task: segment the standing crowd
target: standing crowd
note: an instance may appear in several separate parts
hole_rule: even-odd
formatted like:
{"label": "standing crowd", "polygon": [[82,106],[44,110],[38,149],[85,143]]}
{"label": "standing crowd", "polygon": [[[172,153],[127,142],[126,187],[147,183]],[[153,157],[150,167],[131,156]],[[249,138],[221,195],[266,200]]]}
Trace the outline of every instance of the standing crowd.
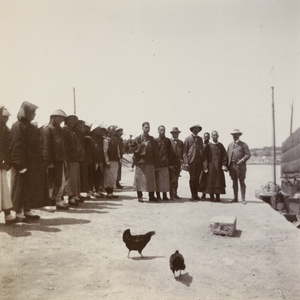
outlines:
{"label": "standing crowd", "polygon": [[[156,202],[162,199],[167,200],[181,199],[178,195],[178,185],[181,169],[188,171],[190,176],[189,184],[191,193],[191,201],[205,200],[206,194],[210,195],[210,201],[220,201],[220,194],[225,194],[225,180],[224,173],[228,170],[233,182],[234,198],[232,202],[238,202],[238,181],[240,182],[242,201],[246,203],[245,198],[246,188],[245,184],[246,170],[246,162],[250,157],[249,147],[238,138],[243,134],[237,129],[232,132],[233,140],[226,151],[224,147],[218,140],[219,136],[217,130],[211,133],[212,142],[209,133],[204,133],[204,140],[198,135],[203,128],[198,124],[190,127],[191,134],[183,141],[179,139],[180,130],[175,126],[171,132],[172,138],[166,138],[165,125],[158,126],[158,138],[150,136],[150,125],[147,121],[142,124],[142,134],[133,139],[131,135],[125,146],[122,138],[123,129],[115,125],[111,125],[107,128],[99,125],[91,125],[80,119],[74,114],[67,116],[64,111],[58,109],[51,114],[48,126],[38,127],[34,122],[37,106],[29,102],[23,102],[17,116],[17,120],[9,130],[6,124],[10,115],[9,110],[0,104],[0,189],[0,212],[4,211],[6,224],[10,224],[30,220],[36,220],[40,218],[32,209],[46,207],[67,210],[71,206],[77,207],[87,198],[105,197],[104,192],[109,200],[119,197],[114,194],[114,188],[123,188],[120,184],[123,152],[132,153],[135,169],[134,184],[136,188],[138,201],[144,203],[143,192],[149,192],[149,201]],[[9,189],[7,170],[11,171],[11,188]],[[16,216],[11,215],[11,210],[16,211]],[[198,197],[198,192],[202,192],[202,197]]]}
{"label": "standing crowd", "polygon": [[[155,138],[149,135],[150,129],[149,121],[142,124],[142,134],[135,138],[132,143],[132,148],[134,155],[134,162],[136,166],[135,179],[138,201],[143,203],[143,191],[149,192],[149,201],[153,202],[157,202],[162,199],[169,200],[180,199],[177,193],[179,180],[181,169],[188,171],[190,176],[189,184],[191,193],[191,201],[196,201],[205,200],[206,194],[210,194],[210,200],[216,202],[220,202],[220,194],[225,194],[225,179],[224,172],[229,171],[233,184],[234,198],[231,202],[238,202],[238,181],[240,182],[242,203],[246,204],[245,196],[246,192],[245,177],[246,179],[246,161],[251,157],[248,145],[239,139],[242,134],[238,129],[232,130],[233,141],[228,147],[227,152],[222,144],[218,140],[219,136],[217,131],[212,131],[211,136],[207,131],[204,135],[204,140],[198,135],[202,128],[199,124],[194,125],[190,127],[191,134],[183,141],[179,139],[180,130],[175,126],[170,132],[172,136],[170,139],[165,136],[165,126],[162,125],[158,127],[158,137]],[[202,192],[201,199],[198,195],[198,192]],[[166,195],[168,191],[170,198]],[[210,143],[210,136],[212,140]]]}
{"label": "standing crowd", "polygon": [[[120,182],[121,178],[121,163],[123,152],[123,129],[113,125],[106,128],[99,125],[90,125],[75,115],[66,115],[64,111],[59,109],[53,112],[50,116],[49,124],[39,128],[33,121],[35,117],[37,106],[28,102],[23,102],[17,116],[17,120],[10,130],[6,124],[10,115],[8,110],[0,104],[0,141],[1,169],[0,186],[1,190],[0,199],[0,211],[4,211],[6,224],[10,224],[30,220],[36,220],[41,217],[31,209],[45,207],[67,210],[71,206],[77,207],[87,198],[105,197],[102,192],[106,192],[109,199],[116,198],[113,192],[115,187],[121,188]],[[11,170],[11,189],[9,190],[7,170]],[[12,216],[11,210],[16,211],[16,217]]]}

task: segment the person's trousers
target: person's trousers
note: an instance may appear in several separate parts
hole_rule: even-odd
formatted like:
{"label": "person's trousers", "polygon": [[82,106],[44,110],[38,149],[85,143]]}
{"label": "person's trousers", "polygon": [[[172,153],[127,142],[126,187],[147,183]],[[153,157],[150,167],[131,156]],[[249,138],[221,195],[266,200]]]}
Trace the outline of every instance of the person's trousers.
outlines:
{"label": "person's trousers", "polygon": [[190,164],[189,165],[189,169],[190,179],[189,181],[190,189],[192,196],[192,197],[196,197],[198,193],[199,183],[200,176],[202,168],[202,164],[200,158],[198,158],[196,157],[194,161]]}
{"label": "person's trousers", "polygon": [[181,171],[181,167],[179,166],[174,166],[176,167],[171,167],[169,168],[170,182],[170,196],[171,196],[175,197],[173,196],[177,195],[178,183],[179,176]]}
{"label": "person's trousers", "polygon": [[238,200],[238,192],[239,188],[238,185],[238,181],[240,184],[241,190],[241,194],[242,200],[245,200],[246,189],[245,180],[246,174],[246,170],[240,170],[238,165],[234,163],[231,163],[229,168],[230,174],[233,184],[234,199],[237,200]]}

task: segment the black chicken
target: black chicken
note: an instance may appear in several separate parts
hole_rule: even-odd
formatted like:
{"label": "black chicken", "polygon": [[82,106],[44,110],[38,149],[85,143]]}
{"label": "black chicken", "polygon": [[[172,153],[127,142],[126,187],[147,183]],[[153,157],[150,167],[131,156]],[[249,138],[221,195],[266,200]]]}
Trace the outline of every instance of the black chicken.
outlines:
{"label": "black chicken", "polygon": [[169,261],[170,265],[170,269],[171,269],[175,278],[175,271],[180,271],[180,276],[181,274],[181,270],[185,270],[186,267],[184,261],[184,257],[180,254],[178,250],[176,250],[175,253],[170,256],[170,260]]}
{"label": "black chicken", "polygon": [[124,231],[123,236],[123,240],[126,245],[126,246],[129,250],[128,255],[129,258],[130,251],[135,250],[139,252],[142,257],[145,257],[142,255],[142,251],[147,244],[150,240],[152,235],[156,234],[155,233],[154,231],[151,231],[145,234],[141,235],[131,235],[130,229],[128,229]]}

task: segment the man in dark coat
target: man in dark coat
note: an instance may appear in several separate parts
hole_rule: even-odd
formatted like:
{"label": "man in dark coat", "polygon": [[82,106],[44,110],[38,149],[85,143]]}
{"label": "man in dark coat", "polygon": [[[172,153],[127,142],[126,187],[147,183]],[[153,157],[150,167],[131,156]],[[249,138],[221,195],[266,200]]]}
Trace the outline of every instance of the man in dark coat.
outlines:
{"label": "man in dark coat", "polygon": [[251,156],[249,148],[247,144],[243,142],[239,139],[242,134],[238,129],[234,129],[231,133],[233,137],[233,143],[229,144],[227,149],[228,159],[229,173],[233,182],[233,186],[234,198],[231,202],[238,202],[238,181],[240,182],[241,190],[241,194],[243,203],[245,204],[247,203],[245,199],[246,189],[245,181],[246,175],[246,162]]}
{"label": "man in dark coat", "polygon": [[150,130],[150,126],[149,122],[143,122],[142,127],[143,133],[135,138],[132,144],[132,148],[134,153],[134,162],[136,166],[134,183],[137,189],[138,202],[143,202],[143,191],[147,191],[149,194],[149,201],[158,202],[157,198],[155,198],[154,193],[157,189],[156,185],[155,172],[155,168],[158,164],[158,153],[156,144],[153,137],[149,135]]}
{"label": "man in dark coat", "polygon": [[197,135],[203,128],[198,124],[189,127],[192,134],[185,139],[184,144],[183,156],[184,164],[184,169],[189,171],[190,177],[190,181],[189,181],[191,193],[191,201],[199,201],[200,199],[198,195],[199,182],[201,171],[203,167],[203,163],[202,159],[203,153],[203,142],[202,138]]}
{"label": "man in dark coat", "polygon": [[65,135],[63,130],[60,125],[65,120],[67,116],[64,111],[58,109],[50,115],[50,122],[43,130],[42,141],[43,151],[43,155],[44,161],[48,171],[49,195],[55,201],[57,209],[69,209],[69,205],[62,198],[63,194],[67,181],[67,158],[65,146]]}
{"label": "man in dark coat", "polygon": [[178,127],[173,127],[172,131],[169,132],[172,134],[172,138],[170,139],[174,152],[174,161],[173,165],[169,167],[170,173],[170,197],[173,198],[177,199],[181,199],[178,195],[177,191],[178,189],[178,182],[181,170],[181,166],[183,162],[183,143],[184,142],[179,139],[179,135],[182,131],[179,131]]}
{"label": "man in dark coat", "polygon": [[[157,144],[158,154],[160,158],[160,162],[156,171],[157,199],[161,200],[160,193],[161,191],[163,194],[163,200],[169,200],[166,193],[170,191],[170,180],[169,167],[174,165],[175,154],[171,143],[170,139],[165,136],[165,126],[161,125],[158,129],[159,136],[155,140],[156,146]],[[170,194],[171,200],[174,200],[174,196]]]}
{"label": "man in dark coat", "polygon": [[31,123],[35,117],[37,106],[26,101],[22,103],[22,104],[17,116],[18,120],[12,126],[10,137],[10,142],[12,169],[12,190],[11,188],[12,199],[16,213],[17,218],[21,221],[25,218],[28,219],[39,219],[39,216],[31,210],[34,206],[38,208],[48,204],[48,199],[46,181],[46,171],[44,167],[41,147],[40,146],[40,138],[38,128]]}
{"label": "man in dark coat", "polygon": [[119,165],[117,178],[116,185],[117,188],[122,189],[123,187],[120,183],[122,176],[122,160],[124,152],[124,147],[122,135],[123,135],[123,128],[117,127],[116,128],[116,133],[115,133],[118,144],[119,145],[120,157]]}
{"label": "man in dark coat", "polygon": [[68,174],[68,178],[65,189],[65,194],[70,198],[68,203],[72,206],[78,206],[80,200],[79,195],[80,197],[80,172],[78,158],[78,139],[76,134],[74,130],[74,127],[78,121],[78,117],[75,115],[69,115],[65,121],[65,125],[63,128],[65,135],[65,146],[67,165]]}
{"label": "man in dark coat", "polygon": [[103,197],[104,195],[100,192],[100,188],[103,184],[104,162],[103,144],[104,136],[107,131],[106,128],[102,127],[99,125],[93,125],[91,128],[90,139],[87,140],[89,149],[91,150],[87,151],[90,152],[92,157],[92,162],[88,166],[90,193],[91,197]]}
{"label": "man in dark coat", "polygon": [[[207,177],[207,173],[205,173],[202,171],[200,176],[199,191],[199,192],[203,192],[202,193],[201,199],[204,201],[206,197],[205,189],[206,187]],[[211,133],[205,132],[203,136],[203,154],[204,152],[206,147],[209,143],[210,139],[210,134]]]}
{"label": "man in dark coat", "polygon": [[[225,180],[224,171],[227,171],[227,154],[225,149],[223,145],[217,141],[219,136],[217,131],[213,131],[211,134],[212,140],[205,148],[203,154],[203,161],[204,171],[207,175],[206,185],[204,191],[209,194],[211,201],[220,202],[220,194],[225,194],[225,185],[226,187]],[[216,198],[213,196],[216,195]]]}

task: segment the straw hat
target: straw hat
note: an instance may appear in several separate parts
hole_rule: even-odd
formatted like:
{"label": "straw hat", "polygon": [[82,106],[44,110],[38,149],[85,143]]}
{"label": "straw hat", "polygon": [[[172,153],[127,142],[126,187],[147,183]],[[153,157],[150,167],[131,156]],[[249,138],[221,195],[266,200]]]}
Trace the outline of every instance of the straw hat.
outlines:
{"label": "straw hat", "polygon": [[234,134],[242,135],[243,133],[239,131],[241,130],[238,129],[233,129],[232,132],[229,133],[232,135],[236,135]]}
{"label": "straw hat", "polygon": [[200,129],[199,133],[202,129],[202,127],[198,124],[196,124],[190,127],[190,132],[191,130],[192,132],[193,128],[198,127]]}

